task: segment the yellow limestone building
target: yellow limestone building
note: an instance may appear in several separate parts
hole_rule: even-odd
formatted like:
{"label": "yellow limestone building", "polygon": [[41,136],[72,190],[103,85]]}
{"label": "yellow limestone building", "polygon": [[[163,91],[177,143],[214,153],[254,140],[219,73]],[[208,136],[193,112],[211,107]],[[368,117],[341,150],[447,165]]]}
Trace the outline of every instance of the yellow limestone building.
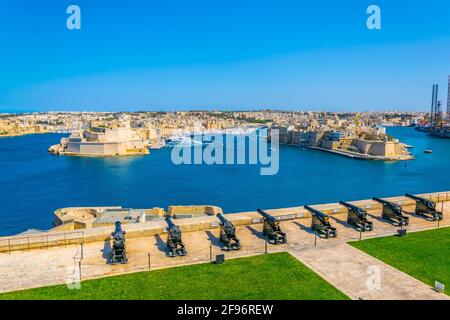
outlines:
{"label": "yellow limestone building", "polygon": [[86,130],[74,132],[69,138],[61,138],[61,143],[50,147],[49,152],[54,154],[88,156],[110,156],[133,155],[141,155],[149,153],[148,149],[143,140],[137,132],[128,126],[111,128],[103,127],[92,127]]}

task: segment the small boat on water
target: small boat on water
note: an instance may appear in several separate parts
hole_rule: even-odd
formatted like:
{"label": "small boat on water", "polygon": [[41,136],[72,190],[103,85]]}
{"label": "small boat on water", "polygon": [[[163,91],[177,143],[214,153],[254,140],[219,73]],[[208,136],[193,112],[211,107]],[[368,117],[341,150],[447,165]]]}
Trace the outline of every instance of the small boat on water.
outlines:
{"label": "small boat on water", "polygon": [[433,153],[432,152],[432,150],[430,149],[426,149],[425,148],[424,153],[429,154]]}
{"label": "small boat on water", "polygon": [[176,137],[170,138],[165,140],[165,146],[169,148],[172,148],[176,146],[181,147],[203,147],[213,142],[208,140],[204,141],[200,141],[192,139],[191,137],[184,136],[182,137]]}

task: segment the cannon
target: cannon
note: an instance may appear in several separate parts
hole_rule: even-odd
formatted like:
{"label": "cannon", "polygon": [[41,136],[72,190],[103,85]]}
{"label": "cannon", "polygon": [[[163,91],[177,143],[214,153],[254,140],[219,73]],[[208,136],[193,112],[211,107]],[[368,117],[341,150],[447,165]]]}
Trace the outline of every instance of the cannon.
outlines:
{"label": "cannon", "polygon": [[407,226],[409,223],[409,218],[403,215],[402,213],[402,209],[401,205],[391,202],[375,197],[373,197],[372,200],[382,204],[382,218],[389,221],[393,224],[397,226]]}
{"label": "cannon", "polygon": [[312,217],[312,222],[311,229],[316,232],[320,236],[318,237],[329,238],[336,238],[337,236],[337,231],[335,227],[332,227],[329,221],[329,216],[326,214],[322,212],[307,205],[304,207],[311,213]]}
{"label": "cannon", "polygon": [[240,244],[240,240],[236,237],[235,232],[235,226],[220,213],[217,215],[218,219],[219,217],[221,230],[220,231],[220,241],[225,244],[225,248],[228,250],[238,250],[241,248]]}
{"label": "cannon", "polygon": [[274,244],[280,244],[287,243],[287,238],[285,233],[281,231],[279,224],[281,222],[274,217],[264,211],[258,208],[257,212],[263,216],[264,220],[263,229],[263,233],[269,243]]}
{"label": "cannon", "polygon": [[339,203],[348,209],[348,212],[347,223],[354,226],[359,231],[372,231],[373,229],[373,222],[368,220],[367,217],[367,211],[364,209],[344,201],[340,201]]}
{"label": "cannon", "polygon": [[128,262],[125,246],[125,234],[126,232],[122,230],[120,221],[116,221],[118,222],[115,222],[115,228],[114,232],[112,232],[110,237],[111,237],[113,243],[112,246],[112,255],[111,264],[124,264]]}
{"label": "cannon", "polygon": [[177,225],[175,225],[170,217],[166,217],[166,221],[168,225],[167,229],[168,233],[167,244],[168,251],[167,252],[167,256],[173,257],[176,256],[182,256],[186,255],[186,250],[185,245],[182,241],[181,237],[182,233],[180,227]]}
{"label": "cannon", "polygon": [[437,211],[436,208],[436,203],[433,201],[420,197],[409,194],[405,194],[405,197],[412,199],[416,201],[416,206],[415,213],[424,217],[428,220],[433,221],[442,220],[443,218],[443,213]]}

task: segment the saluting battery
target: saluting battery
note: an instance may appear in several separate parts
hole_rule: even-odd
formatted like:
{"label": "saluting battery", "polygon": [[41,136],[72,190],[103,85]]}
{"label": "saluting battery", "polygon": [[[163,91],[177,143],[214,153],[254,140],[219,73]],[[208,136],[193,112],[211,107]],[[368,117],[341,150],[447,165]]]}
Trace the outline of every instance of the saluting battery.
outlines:
{"label": "saluting battery", "polygon": [[128,262],[125,246],[125,234],[126,232],[122,230],[120,221],[116,221],[115,224],[115,228],[114,232],[111,233],[111,238],[113,242],[112,249],[112,255],[111,264],[124,264]]}
{"label": "saluting battery", "polygon": [[424,217],[428,220],[433,221],[437,221],[437,220],[441,221],[443,218],[443,213],[437,211],[435,202],[427,199],[409,194],[405,194],[405,198],[406,197],[410,198],[416,201],[416,206],[415,213]]}
{"label": "saluting battery", "polygon": [[355,226],[358,231],[362,231],[363,232],[368,231],[372,231],[373,229],[373,222],[368,220],[367,217],[367,211],[364,209],[344,201],[340,201],[339,203],[344,206],[348,209],[348,213],[347,222],[351,225]]}
{"label": "saluting battery", "polygon": [[329,216],[326,214],[322,212],[307,205],[303,207],[311,213],[312,217],[312,223],[311,228],[312,230],[317,232],[319,236],[319,237],[326,238],[336,238],[337,236],[337,231],[335,227],[332,227],[329,221]]}
{"label": "saluting battery", "polygon": [[377,202],[382,204],[382,218],[386,220],[391,221],[393,225],[400,226],[407,226],[409,223],[409,217],[403,215],[402,213],[402,209],[401,205],[385,200],[375,197],[371,198]]}
{"label": "saluting battery", "polygon": [[182,237],[181,239],[182,233],[180,227],[177,225],[175,225],[170,217],[166,217],[166,221],[168,225],[167,230],[168,231],[167,246],[168,248],[167,255],[171,257],[178,256],[182,256],[186,255],[186,250],[185,245],[182,241]]}
{"label": "saluting battery", "polygon": [[271,215],[260,209],[257,209],[257,212],[262,215],[264,219],[263,230],[263,234],[267,237],[267,241],[272,244],[280,244],[287,243],[287,237],[285,233],[281,231],[279,224],[281,222]]}
{"label": "saluting battery", "polygon": [[225,218],[223,214],[219,213],[220,214],[217,214],[218,219],[219,217],[221,230],[220,231],[220,241],[225,244],[225,249],[228,250],[238,250],[242,247],[240,245],[240,241],[236,236],[235,231],[235,227],[230,221]]}

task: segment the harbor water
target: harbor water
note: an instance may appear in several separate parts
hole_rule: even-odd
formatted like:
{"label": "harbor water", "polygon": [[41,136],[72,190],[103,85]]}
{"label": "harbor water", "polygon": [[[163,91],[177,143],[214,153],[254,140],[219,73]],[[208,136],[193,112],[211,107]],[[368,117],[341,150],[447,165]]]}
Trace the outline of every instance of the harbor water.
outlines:
{"label": "harbor water", "polygon": [[[288,146],[280,146],[280,165],[278,175],[260,176],[260,167],[256,165],[174,165],[171,160],[171,148],[152,150],[149,156],[110,158],[95,158],[52,156],[46,152],[49,146],[58,142],[64,134],[41,134],[7,138],[0,138],[0,236],[11,235],[33,228],[46,230],[52,227],[53,211],[58,208],[74,206],[110,206],[117,205],[134,208],[166,207],[170,205],[210,204],[222,207],[225,213],[252,211],[258,208],[276,208],[351,200],[400,195],[406,193],[424,193],[450,190],[450,139],[434,138],[410,128],[388,128],[388,133],[415,148],[410,150],[417,159],[405,162],[389,162],[356,160],[320,151]],[[433,149],[433,154],[424,154],[425,149]]]}

